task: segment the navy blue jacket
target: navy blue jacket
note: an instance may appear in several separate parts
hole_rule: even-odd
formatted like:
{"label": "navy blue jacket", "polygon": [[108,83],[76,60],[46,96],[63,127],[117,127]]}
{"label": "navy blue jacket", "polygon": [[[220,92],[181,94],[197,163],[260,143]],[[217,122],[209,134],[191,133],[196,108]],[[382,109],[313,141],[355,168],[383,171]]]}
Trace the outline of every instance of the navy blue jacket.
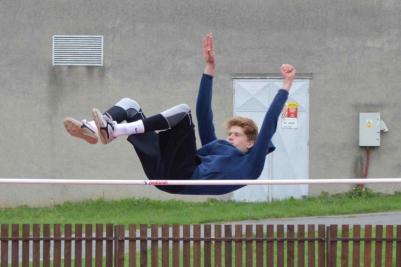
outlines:
{"label": "navy blue jacket", "polygon": [[[285,103],[288,97],[288,91],[282,89],[279,90],[267,112],[264,119],[257,139],[253,147],[246,153],[242,152],[225,140],[220,140],[216,138],[213,122],[213,114],[211,108],[213,77],[207,74],[203,74],[200,85],[197,101],[196,112],[198,123],[198,128],[202,146],[197,152],[201,162],[197,167],[192,175],[191,179],[196,180],[213,180],[236,179],[257,179],[260,175],[264,167],[266,155],[276,149],[270,140],[276,131],[278,119]],[[228,193],[244,186],[239,186],[186,186],[179,194],[219,195]]]}

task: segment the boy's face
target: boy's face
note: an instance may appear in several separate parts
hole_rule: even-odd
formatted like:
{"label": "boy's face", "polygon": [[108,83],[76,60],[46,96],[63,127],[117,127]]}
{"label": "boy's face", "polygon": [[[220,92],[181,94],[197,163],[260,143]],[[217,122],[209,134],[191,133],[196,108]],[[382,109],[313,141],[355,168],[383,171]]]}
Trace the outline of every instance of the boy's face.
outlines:
{"label": "boy's face", "polygon": [[241,151],[245,153],[246,152],[254,145],[254,141],[249,141],[248,138],[244,132],[243,128],[239,126],[233,126],[228,129],[228,135],[226,140],[231,144]]}

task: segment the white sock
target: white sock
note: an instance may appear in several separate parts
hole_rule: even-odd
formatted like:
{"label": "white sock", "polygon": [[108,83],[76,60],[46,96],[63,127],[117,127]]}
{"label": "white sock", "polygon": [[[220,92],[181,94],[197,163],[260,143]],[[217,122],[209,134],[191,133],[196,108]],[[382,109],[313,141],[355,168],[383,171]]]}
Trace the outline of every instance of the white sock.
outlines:
{"label": "white sock", "polygon": [[127,135],[144,133],[145,129],[144,130],[144,125],[142,120],[139,120],[134,122],[128,123],[123,123],[114,125],[114,127],[113,136],[116,137],[123,135]]}

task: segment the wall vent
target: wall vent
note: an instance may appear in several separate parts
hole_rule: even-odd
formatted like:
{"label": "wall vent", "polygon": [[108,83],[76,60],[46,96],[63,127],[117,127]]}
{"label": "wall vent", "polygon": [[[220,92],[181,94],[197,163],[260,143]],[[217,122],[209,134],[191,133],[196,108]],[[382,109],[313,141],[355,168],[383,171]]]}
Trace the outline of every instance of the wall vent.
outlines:
{"label": "wall vent", "polygon": [[103,66],[103,35],[53,35],[53,66]]}

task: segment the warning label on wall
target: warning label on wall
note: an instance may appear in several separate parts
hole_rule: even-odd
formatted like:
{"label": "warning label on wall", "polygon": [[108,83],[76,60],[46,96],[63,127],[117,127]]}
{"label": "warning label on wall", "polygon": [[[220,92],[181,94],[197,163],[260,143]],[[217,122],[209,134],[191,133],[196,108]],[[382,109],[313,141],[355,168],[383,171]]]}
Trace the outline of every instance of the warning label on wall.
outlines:
{"label": "warning label on wall", "polygon": [[282,128],[291,129],[297,129],[298,127],[298,106],[299,106],[298,102],[294,101],[290,102],[287,102],[284,108],[282,115]]}

